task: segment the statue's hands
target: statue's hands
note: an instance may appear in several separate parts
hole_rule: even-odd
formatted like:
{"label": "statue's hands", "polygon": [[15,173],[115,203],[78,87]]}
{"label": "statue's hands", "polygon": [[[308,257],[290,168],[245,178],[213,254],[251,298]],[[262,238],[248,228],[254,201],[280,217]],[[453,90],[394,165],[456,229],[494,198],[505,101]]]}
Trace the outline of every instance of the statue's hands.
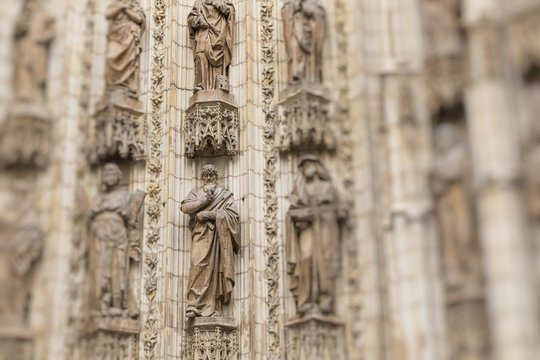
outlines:
{"label": "statue's hands", "polygon": [[214,211],[200,211],[196,216],[198,221],[211,221],[215,220],[216,214]]}

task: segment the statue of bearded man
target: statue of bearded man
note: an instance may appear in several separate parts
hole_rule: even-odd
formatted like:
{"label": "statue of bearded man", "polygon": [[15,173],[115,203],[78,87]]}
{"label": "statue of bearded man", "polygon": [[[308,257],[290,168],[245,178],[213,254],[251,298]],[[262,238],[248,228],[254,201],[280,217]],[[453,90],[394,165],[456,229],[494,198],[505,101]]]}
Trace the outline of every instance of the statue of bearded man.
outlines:
{"label": "statue of bearded man", "polygon": [[300,316],[311,314],[330,314],[334,312],[335,291],[334,286],[338,273],[341,226],[340,222],[345,216],[345,212],[339,203],[338,195],[327,170],[316,156],[307,156],[301,159],[299,166],[299,173],[293,190],[290,196],[291,205],[287,217],[287,242],[286,246],[288,270],[290,277],[290,289],[297,304],[297,311]]}
{"label": "statue of bearded man", "polygon": [[217,185],[218,175],[217,168],[213,165],[204,165],[201,172],[202,186],[191,191],[181,205],[182,212],[189,215],[189,228],[192,234],[192,243],[187,300],[188,304],[186,314],[186,318],[221,316],[223,305],[229,303],[231,295],[235,282],[233,278],[234,268],[234,253],[238,253],[240,248],[239,237],[239,212],[233,200],[233,194]]}
{"label": "statue of bearded man", "polygon": [[231,0],[196,0],[191,12],[188,16],[188,24],[193,48],[195,65],[195,87],[194,91],[220,89],[228,92],[228,80],[229,68],[232,57],[232,49],[234,38],[233,30],[235,18],[235,10]]}

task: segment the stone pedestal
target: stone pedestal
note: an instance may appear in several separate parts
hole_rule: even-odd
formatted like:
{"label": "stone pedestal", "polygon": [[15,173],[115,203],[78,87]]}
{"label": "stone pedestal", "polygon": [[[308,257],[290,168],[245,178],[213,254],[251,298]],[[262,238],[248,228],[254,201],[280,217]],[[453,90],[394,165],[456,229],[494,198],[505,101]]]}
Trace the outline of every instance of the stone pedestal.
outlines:
{"label": "stone pedestal", "polygon": [[317,315],[309,315],[300,319],[296,319],[291,321],[286,324],[287,358],[290,360],[346,360],[347,358],[345,343],[345,338],[344,323],[340,318]]}
{"label": "stone pedestal", "polygon": [[11,108],[7,118],[2,126],[0,134],[0,166],[5,167],[19,166],[42,167],[46,166],[49,159],[51,136],[51,124],[48,111],[43,105],[24,103],[15,103]]}
{"label": "stone pedestal", "polygon": [[239,349],[237,328],[232,319],[220,317],[199,317],[188,321],[185,332],[184,358],[187,360],[205,360],[209,359],[216,360],[234,360],[238,359],[238,349]]}
{"label": "stone pedestal", "polygon": [[81,334],[79,357],[83,359],[108,359],[129,360],[138,359],[138,343],[140,328],[139,321],[130,319],[120,318],[98,318],[91,321],[83,330]]}
{"label": "stone pedestal", "polygon": [[105,100],[98,104],[95,119],[95,139],[94,143],[90,145],[89,155],[91,162],[95,162],[113,157],[119,157],[123,159],[131,158],[136,161],[143,160],[145,156],[145,138],[143,110],[143,106],[141,102],[124,94],[113,92],[106,96]]}
{"label": "stone pedestal", "polygon": [[31,360],[34,358],[33,349],[33,334],[28,328],[0,327],[0,360]]}
{"label": "stone pedestal", "polygon": [[336,136],[335,125],[331,124],[330,111],[330,100],[327,88],[320,84],[310,83],[298,83],[287,87],[279,96],[280,100],[278,104],[279,110],[279,120],[276,139],[277,139],[277,145],[282,152],[297,150],[335,150],[336,146]]}
{"label": "stone pedestal", "polygon": [[205,90],[197,92],[190,100],[190,103],[186,113],[184,124],[184,137],[186,156],[192,158],[196,156],[209,156],[234,155],[238,153],[239,149],[239,113],[238,108],[235,104],[234,96],[221,90]]}

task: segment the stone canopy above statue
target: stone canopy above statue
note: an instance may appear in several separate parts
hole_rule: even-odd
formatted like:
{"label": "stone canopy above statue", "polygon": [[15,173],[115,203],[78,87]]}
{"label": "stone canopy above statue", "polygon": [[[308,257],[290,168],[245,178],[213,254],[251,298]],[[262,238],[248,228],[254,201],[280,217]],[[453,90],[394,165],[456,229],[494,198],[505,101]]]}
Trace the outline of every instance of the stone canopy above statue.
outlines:
{"label": "stone canopy above statue", "polygon": [[234,39],[235,9],[231,0],[196,0],[187,19],[194,59],[194,95],[191,99],[186,114],[184,126],[186,157],[202,156],[235,155],[239,149],[239,114],[234,97],[230,92],[230,82],[229,73],[232,60]]}
{"label": "stone canopy above statue", "polygon": [[336,136],[331,123],[329,90],[323,85],[323,51],[326,38],[327,17],[325,9],[319,0],[287,0],[281,10],[283,22],[284,43],[288,59],[288,86],[280,93],[279,100],[278,146],[281,151],[322,149],[335,150],[336,146]]}

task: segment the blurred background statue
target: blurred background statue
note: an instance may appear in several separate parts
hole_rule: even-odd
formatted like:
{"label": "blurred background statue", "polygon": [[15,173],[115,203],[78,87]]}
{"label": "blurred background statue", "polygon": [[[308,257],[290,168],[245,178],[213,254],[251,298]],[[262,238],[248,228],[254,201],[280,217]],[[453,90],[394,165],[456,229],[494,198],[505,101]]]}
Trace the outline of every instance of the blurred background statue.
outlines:
{"label": "blurred background statue", "polygon": [[298,167],[299,171],[290,199],[291,203],[287,218],[287,254],[288,272],[290,276],[290,289],[297,304],[297,313],[301,316],[311,314],[330,314],[334,312],[335,290],[335,284],[338,274],[341,230],[340,219],[345,218],[345,211],[340,206],[338,195],[327,170],[318,158],[314,156],[306,156],[301,159]]}
{"label": "blurred background statue", "polygon": [[95,315],[103,317],[125,317],[136,318],[138,314],[138,309],[130,288],[129,279],[130,266],[133,261],[139,261],[140,255],[140,245],[139,230],[137,225],[139,216],[144,200],[145,194],[140,191],[130,194],[126,188],[120,185],[122,173],[119,167],[113,163],[108,163],[103,167],[102,176],[102,184],[105,190],[98,198],[91,211],[90,220],[89,253],[89,260],[91,279],[91,288],[90,305]]}
{"label": "blurred background statue", "polygon": [[235,19],[235,10],[231,0],[196,0],[194,5],[188,17],[188,22],[194,55],[195,67],[195,86],[194,91],[220,89],[226,92],[229,92],[229,67],[231,63],[232,55],[232,48],[234,40],[234,34],[233,30]]}
{"label": "blurred background statue", "polygon": [[14,72],[14,89],[16,101],[33,103],[34,104],[43,104],[45,101],[45,95],[47,79],[47,73],[49,61],[49,47],[54,37],[54,18],[46,11],[42,7],[37,0],[27,0],[23,7],[22,12],[16,24],[14,36],[15,44],[14,63],[15,67]]}
{"label": "blurred background statue", "polygon": [[326,11],[319,0],[288,0],[284,5],[282,9],[282,15],[284,27],[284,38],[286,50],[288,55],[289,83],[301,81],[322,83],[323,79],[322,72],[323,50],[326,31]]}
{"label": "blurred background statue", "polygon": [[132,98],[138,99],[139,95],[139,79],[140,57],[142,50],[141,39],[146,27],[145,20],[145,15],[137,0],[116,0],[109,7],[106,14],[106,18],[110,21],[110,25],[107,38],[108,42],[106,58],[106,75],[107,91],[117,90],[124,91],[126,95]]}
{"label": "blurred background statue", "polygon": [[229,303],[231,295],[235,282],[233,277],[234,271],[234,254],[240,250],[239,213],[233,199],[233,194],[217,185],[218,175],[217,168],[213,165],[204,165],[201,172],[202,184],[200,188],[192,190],[180,206],[183,213],[190,215],[189,228],[192,234],[191,261],[189,276],[187,299],[188,304],[186,314],[186,318],[217,316],[221,316],[223,305]]}

